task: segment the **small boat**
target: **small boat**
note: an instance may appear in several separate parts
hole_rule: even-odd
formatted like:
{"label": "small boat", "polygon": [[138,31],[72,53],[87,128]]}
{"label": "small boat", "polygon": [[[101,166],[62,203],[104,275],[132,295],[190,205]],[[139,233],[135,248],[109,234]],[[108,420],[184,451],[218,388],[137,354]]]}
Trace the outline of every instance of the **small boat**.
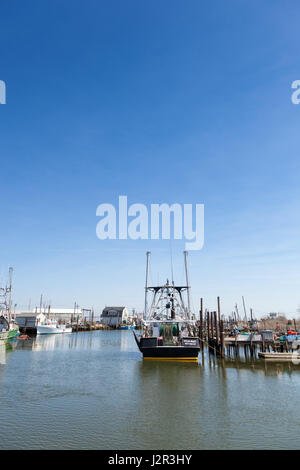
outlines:
{"label": "small boat", "polygon": [[137,327],[136,326],[135,324],[122,324],[121,326],[120,324],[120,329],[123,330],[133,330]]}
{"label": "small boat", "polygon": [[72,333],[72,328],[67,326],[63,324],[58,324],[56,320],[48,320],[43,323],[39,325],[37,325],[37,333],[38,335],[51,334],[53,334]]}
{"label": "small boat", "polygon": [[[168,279],[166,284],[157,286],[148,286],[148,279],[150,251],[147,255],[146,281],[145,294],[145,311],[142,326],[143,331],[140,337],[133,332],[138,348],[143,355],[143,359],[152,360],[161,360],[191,362],[198,362],[198,356],[200,349],[200,342],[196,328],[194,316],[191,311],[190,304],[190,292],[187,262],[187,252],[184,252],[185,257],[186,279],[186,285],[175,285],[173,281],[170,283]],[[153,295],[150,309],[147,308],[148,303],[146,294],[150,291]],[[187,306],[184,302],[184,294],[186,294],[187,300]]]}

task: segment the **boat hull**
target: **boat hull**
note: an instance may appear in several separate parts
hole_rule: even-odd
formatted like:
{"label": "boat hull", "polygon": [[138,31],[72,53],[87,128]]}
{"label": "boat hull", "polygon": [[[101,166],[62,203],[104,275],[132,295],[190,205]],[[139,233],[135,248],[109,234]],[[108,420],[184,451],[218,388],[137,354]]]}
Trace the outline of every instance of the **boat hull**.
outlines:
{"label": "boat hull", "polygon": [[198,348],[185,347],[179,346],[172,347],[164,346],[158,346],[155,348],[148,348],[140,349],[143,355],[143,359],[148,360],[162,360],[177,361],[198,362],[198,358],[199,350]]}
{"label": "boat hull", "polygon": [[72,328],[63,328],[46,325],[39,325],[41,326],[37,326],[37,334],[39,335],[52,334],[72,333]]}
{"label": "boat hull", "polygon": [[8,333],[8,339],[11,339],[16,337],[19,336],[20,333],[18,328],[17,328],[10,330]]}
{"label": "boat hull", "polygon": [[175,346],[167,345],[158,345],[158,341],[157,338],[138,338],[134,332],[135,338],[140,351],[143,355],[143,359],[148,360],[162,360],[175,361],[194,362],[198,362],[198,356],[200,349],[199,338],[186,338],[181,342],[184,344]]}
{"label": "boat hull", "polygon": [[3,332],[4,331],[0,332],[0,341],[6,340],[8,339],[9,331],[5,331]]}
{"label": "boat hull", "polygon": [[15,338],[19,335],[19,329],[16,328],[8,331],[0,332],[0,340],[9,340]]}

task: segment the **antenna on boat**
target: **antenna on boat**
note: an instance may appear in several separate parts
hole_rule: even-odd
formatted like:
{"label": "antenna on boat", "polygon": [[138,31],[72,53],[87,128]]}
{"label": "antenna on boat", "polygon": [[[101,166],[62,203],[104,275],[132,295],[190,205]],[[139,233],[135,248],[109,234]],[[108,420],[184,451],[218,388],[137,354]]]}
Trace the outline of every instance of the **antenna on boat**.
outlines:
{"label": "antenna on boat", "polygon": [[185,268],[186,276],[187,293],[188,307],[188,318],[190,318],[190,313],[191,309],[190,304],[190,284],[188,266],[188,251],[184,251]]}
{"label": "antenna on boat", "polygon": [[173,265],[173,258],[172,251],[171,238],[170,240],[170,253],[171,269],[172,284],[174,287],[174,280]]}
{"label": "antenna on boat", "polygon": [[149,251],[147,251],[146,254],[147,259],[146,268],[146,274],[145,291],[145,302],[144,315],[144,319],[146,319],[147,313],[147,302],[148,284],[149,273],[150,263],[150,256],[151,252]]}

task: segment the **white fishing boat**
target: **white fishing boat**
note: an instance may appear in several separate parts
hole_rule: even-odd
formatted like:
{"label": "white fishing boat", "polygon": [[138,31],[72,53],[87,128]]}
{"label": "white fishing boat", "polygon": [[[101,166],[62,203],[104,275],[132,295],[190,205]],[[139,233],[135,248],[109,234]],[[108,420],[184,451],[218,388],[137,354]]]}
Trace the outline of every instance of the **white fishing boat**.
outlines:
{"label": "white fishing boat", "polygon": [[38,325],[37,326],[37,333],[38,335],[49,334],[57,334],[68,333],[72,333],[72,328],[67,326],[63,324],[58,324],[56,320],[48,320],[42,324]]}

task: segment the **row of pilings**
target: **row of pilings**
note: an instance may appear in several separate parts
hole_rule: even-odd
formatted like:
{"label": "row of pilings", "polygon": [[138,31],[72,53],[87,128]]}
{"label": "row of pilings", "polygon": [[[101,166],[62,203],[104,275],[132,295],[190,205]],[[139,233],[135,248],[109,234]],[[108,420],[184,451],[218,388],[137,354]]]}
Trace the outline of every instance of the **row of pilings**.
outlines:
{"label": "row of pilings", "polygon": [[220,299],[218,296],[217,301],[217,311],[211,311],[211,312],[207,310],[203,311],[203,300],[201,297],[200,306],[199,336],[200,342],[200,346],[202,350],[206,344],[208,346],[210,351],[214,352],[222,357],[225,357],[225,345],[224,322],[222,318],[221,318]]}

